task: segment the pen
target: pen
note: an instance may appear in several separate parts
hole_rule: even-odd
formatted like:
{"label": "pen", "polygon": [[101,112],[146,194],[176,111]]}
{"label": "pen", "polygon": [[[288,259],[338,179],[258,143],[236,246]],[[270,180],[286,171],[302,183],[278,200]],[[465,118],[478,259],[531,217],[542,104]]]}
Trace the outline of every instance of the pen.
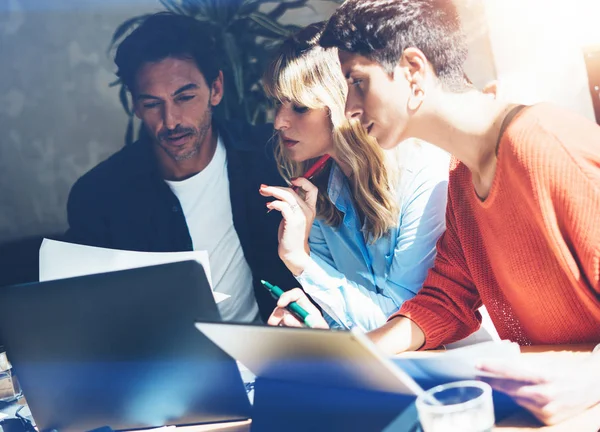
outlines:
{"label": "pen", "polygon": [[[314,319],[311,315],[295,302],[292,302],[285,308],[307,326],[311,328],[315,326]],[[283,293],[283,290],[277,286],[261,279],[261,283],[269,290],[274,299],[278,300]]]}
{"label": "pen", "polygon": [[[305,175],[301,176],[307,179],[310,180],[324,168],[327,161],[329,160],[330,156],[329,154],[325,154],[318,159],[304,174]],[[296,191],[300,188],[297,186],[292,186],[293,191]]]}
{"label": "pen", "polygon": [[[310,180],[324,168],[326,163],[329,159],[331,155],[325,154],[318,159],[305,173],[302,177]],[[294,192],[297,192],[299,188],[298,186],[292,185],[291,188]],[[267,211],[267,214],[271,212],[272,208]]]}

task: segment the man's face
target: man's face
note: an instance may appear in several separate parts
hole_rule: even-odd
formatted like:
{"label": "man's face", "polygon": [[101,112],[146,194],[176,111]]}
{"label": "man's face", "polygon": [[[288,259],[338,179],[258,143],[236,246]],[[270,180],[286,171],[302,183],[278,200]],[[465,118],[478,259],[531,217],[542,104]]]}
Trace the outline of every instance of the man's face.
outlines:
{"label": "man's face", "polygon": [[135,113],[143,122],[149,134],[162,151],[158,151],[159,159],[166,156],[177,162],[191,159],[198,154],[211,129],[212,107],[218,104],[222,97],[222,78],[221,74],[209,88],[203,75],[192,60],[172,58],[169,57],[160,61],[143,64],[136,76],[134,102]]}
{"label": "man's face", "polygon": [[378,142],[382,148],[387,149],[394,147],[406,138],[405,133],[408,121],[407,103],[410,93],[410,87],[408,81],[397,67],[392,76],[381,67],[377,62],[370,60],[365,57],[340,50],[339,57],[343,73],[348,83],[348,94],[346,104],[346,117],[357,119]]}

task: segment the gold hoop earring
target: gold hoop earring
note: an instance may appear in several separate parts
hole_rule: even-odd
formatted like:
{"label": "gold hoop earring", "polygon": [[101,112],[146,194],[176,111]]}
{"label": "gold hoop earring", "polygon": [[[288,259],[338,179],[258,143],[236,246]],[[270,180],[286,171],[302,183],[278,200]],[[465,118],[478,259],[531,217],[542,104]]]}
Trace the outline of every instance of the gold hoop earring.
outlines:
{"label": "gold hoop earring", "polygon": [[412,93],[408,100],[407,105],[408,111],[412,113],[416,112],[419,109],[423,102],[425,97],[425,92],[416,85],[412,87]]}

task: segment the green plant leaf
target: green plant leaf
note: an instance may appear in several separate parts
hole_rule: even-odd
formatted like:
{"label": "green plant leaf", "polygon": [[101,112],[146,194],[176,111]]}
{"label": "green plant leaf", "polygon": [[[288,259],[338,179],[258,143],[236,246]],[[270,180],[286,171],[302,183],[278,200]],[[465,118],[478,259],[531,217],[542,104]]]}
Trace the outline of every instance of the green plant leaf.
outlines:
{"label": "green plant leaf", "polygon": [[189,15],[202,20],[207,20],[209,16],[207,0],[182,0],[182,6]]}
{"label": "green plant leaf", "polygon": [[266,111],[266,107],[264,103],[256,103],[255,106],[252,116],[251,121],[252,124],[256,124],[260,120],[261,116],[264,116]]}
{"label": "green plant leaf", "polygon": [[282,2],[271,11],[267,13],[270,18],[276,20],[282,16],[290,9],[296,9],[301,8],[307,6],[307,0],[296,0],[289,2]]}
{"label": "green plant leaf", "polygon": [[219,24],[219,26],[226,26],[227,20],[227,11],[225,6],[218,0],[209,0],[207,3],[208,7],[207,8],[209,12],[208,13],[211,18],[214,22]]}
{"label": "green plant leaf", "polygon": [[232,34],[226,32],[223,36],[224,46],[234,80],[234,84],[238,95],[238,102],[241,103],[244,97],[244,68],[242,62],[242,57],[235,40]]}
{"label": "green plant leaf", "polygon": [[[251,33],[254,37],[264,38],[256,42],[259,43],[266,39],[269,40],[276,40],[285,39],[278,33],[274,32],[271,30],[263,27],[253,22],[254,26],[250,29],[248,33]],[[253,50],[257,50],[254,47]]]}
{"label": "green plant leaf", "polygon": [[132,116],[133,115],[132,108],[130,108],[130,105],[128,97],[128,93],[125,85],[122,84],[120,89],[119,92],[119,96],[121,104],[126,113],[130,116]]}
{"label": "green plant leaf", "polygon": [[235,21],[243,5],[244,1],[245,0],[228,0],[226,1],[227,7],[228,19],[230,22]]}
{"label": "green plant leaf", "polygon": [[[279,4],[282,3],[288,3],[298,1],[296,0],[260,0],[262,4],[275,3]],[[327,1],[332,1],[330,0],[329,0]]]}
{"label": "green plant leaf", "polygon": [[249,15],[250,19],[259,25],[268,30],[282,37],[287,37],[291,35],[290,31],[276,21],[272,19],[267,15],[263,13],[259,12],[254,12]]}
{"label": "green plant leaf", "polygon": [[125,144],[128,145],[132,144],[134,140],[134,119],[133,115],[129,115],[129,118],[126,131],[125,138]]}
{"label": "green plant leaf", "polygon": [[258,12],[260,8],[265,2],[264,0],[244,0],[240,7],[238,11],[238,16],[243,17],[248,17],[250,13],[254,12]]}
{"label": "green plant leaf", "polygon": [[180,6],[176,0],[159,0],[162,5],[169,11],[178,14],[183,15],[187,15],[184,9]]}

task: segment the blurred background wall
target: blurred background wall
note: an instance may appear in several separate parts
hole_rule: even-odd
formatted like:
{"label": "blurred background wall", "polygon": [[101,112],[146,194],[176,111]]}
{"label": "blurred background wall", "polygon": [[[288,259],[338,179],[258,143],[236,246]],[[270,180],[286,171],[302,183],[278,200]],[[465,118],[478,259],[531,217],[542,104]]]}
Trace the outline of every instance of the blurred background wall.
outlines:
{"label": "blurred background wall", "polygon": [[490,40],[497,76],[499,97],[527,104],[543,101],[551,101],[564,107],[578,112],[594,121],[594,115],[583,53],[583,48],[589,44],[600,43],[600,26],[598,22],[600,15],[600,0],[484,0],[485,14],[490,34]]}

